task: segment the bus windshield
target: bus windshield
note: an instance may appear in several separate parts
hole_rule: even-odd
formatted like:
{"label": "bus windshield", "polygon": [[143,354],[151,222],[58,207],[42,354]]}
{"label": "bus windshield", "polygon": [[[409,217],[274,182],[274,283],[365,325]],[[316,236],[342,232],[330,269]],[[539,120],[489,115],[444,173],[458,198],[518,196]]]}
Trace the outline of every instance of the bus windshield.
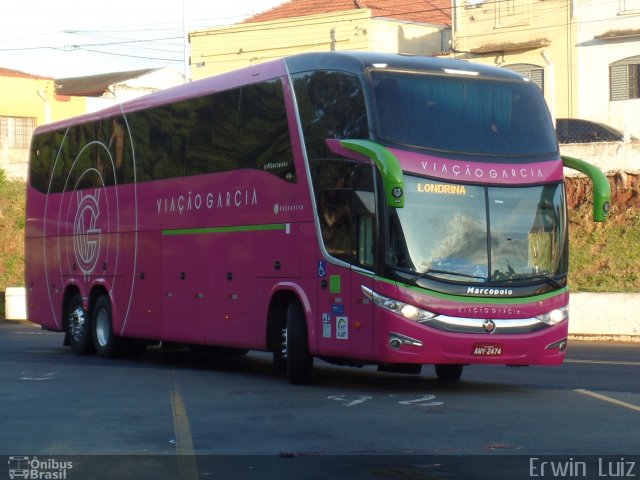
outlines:
{"label": "bus windshield", "polygon": [[561,184],[511,188],[471,185],[451,184],[405,175],[406,187],[405,208],[389,209],[389,246],[387,260],[391,267],[415,273],[416,277],[427,276],[453,281],[486,283],[517,282],[529,282],[542,279],[554,284],[554,278],[566,275],[568,265],[566,244],[567,238],[566,212],[564,206],[564,192]]}
{"label": "bus windshield", "polygon": [[556,138],[544,99],[537,86],[527,81],[499,81],[467,75],[445,74],[441,75],[395,71],[373,70],[370,74],[375,102],[376,135],[383,142],[433,150],[475,155],[532,157],[557,153],[558,149]]}

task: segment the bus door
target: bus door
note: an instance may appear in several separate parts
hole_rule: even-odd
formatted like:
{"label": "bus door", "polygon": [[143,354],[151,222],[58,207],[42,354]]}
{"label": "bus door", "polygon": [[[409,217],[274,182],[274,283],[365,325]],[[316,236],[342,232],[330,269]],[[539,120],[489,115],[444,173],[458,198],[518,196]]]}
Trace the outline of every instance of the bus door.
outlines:
{"label": "bus door", "polygon": [[318,265],[318,308],[317,317],[321,323],[318,330],[318,344],[320,355],[354,358],[368,359],[372,350],[373,327],[372,322],[373,307],[362,291],[362,285],[373,288],[373,275],[367,267],[373,268],[374,259],[375,205],[375,195],[370,189],[334,188],[321,191],[318,197],[318,211],[324,247],[329,256],[329,260],[319,260]]}

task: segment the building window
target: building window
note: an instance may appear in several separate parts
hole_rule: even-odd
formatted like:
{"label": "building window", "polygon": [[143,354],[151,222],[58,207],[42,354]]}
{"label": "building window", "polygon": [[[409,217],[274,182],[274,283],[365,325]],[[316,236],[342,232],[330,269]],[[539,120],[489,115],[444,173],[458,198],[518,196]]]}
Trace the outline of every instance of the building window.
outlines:
{"label": "building window", "polygon": [[619,9],[620,13],[624,13],[631,12],[640,11],[640,0],[619,0]]}
{"label": "building window", "polygon": [[36,118],[28,117],[10,117],[0,116],[0,147],[17,148],[28,148],[33,131],[36,125]]}
{"label": "building window", "polygon": [[530,80],[539,87],[544,94],[544,67],[532,64],[512,64],[510,65],[505,65],[504,67],[513,71]]}
{"label": "building window", "polygon": [[640,55],[617,61],[610,65],[610,100],[614,101],[640,98]]}
{"label": "building window", "polygon": [[501,0],[493,2],[495,6],[495,19],[494,28],[512,27],[517,26],[528,25],[530,20],[530,2],[526,2],[522,0]]}

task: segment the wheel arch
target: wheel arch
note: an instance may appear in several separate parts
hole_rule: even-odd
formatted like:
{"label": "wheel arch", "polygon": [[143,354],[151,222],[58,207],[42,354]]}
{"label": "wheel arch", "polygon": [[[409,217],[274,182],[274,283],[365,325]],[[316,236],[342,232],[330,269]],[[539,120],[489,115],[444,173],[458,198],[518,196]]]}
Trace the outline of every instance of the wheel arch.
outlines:
{"label": "wheel arch", "polygon": [[[76,294],[80,294],[82,297],[82,293],[78,285],[74,283],[69,283],[66,287],[63,295],[60,313],[60,317],[61,321],[60,323],[62,330],[67,334],[69,333],[66,318],[70,303],[72,299]],[[83,307],[88,313],[87,304],[83,296]]]}
{"label": "wheel arch", "polygon": [[94,286],[91,290],[88,301],[88,312],[93,312],[93,309],[98,298],[104,295],[108,296],[111,303],[111,298],[107,289],[103,284],[99,284]]}
{"label": "wheel arch", "polygon": [[312,355],[316,353],[315,331],[312,320],[313,318],[310,300],[302,288],[298,284],[286,282],[274,285],[271,293],[267,316],[266,342],[268,350],[273,351],[281,347],[282,337],[282,330],[286,327],[287,309],[289,304],[293,301],[299,302],[303,309],[307,328],[309,350]]}

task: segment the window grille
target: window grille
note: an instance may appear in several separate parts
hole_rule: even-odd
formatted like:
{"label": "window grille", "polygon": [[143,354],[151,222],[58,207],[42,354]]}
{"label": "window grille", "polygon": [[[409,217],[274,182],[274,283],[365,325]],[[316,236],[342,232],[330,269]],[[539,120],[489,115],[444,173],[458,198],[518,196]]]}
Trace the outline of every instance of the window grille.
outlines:
{"label": "window grille", "polygon": [[12,117],[2,116],[0,119],[0,147],[17,148],[28,148],[33,131],[36,125],[36,118],[28,117]]}

